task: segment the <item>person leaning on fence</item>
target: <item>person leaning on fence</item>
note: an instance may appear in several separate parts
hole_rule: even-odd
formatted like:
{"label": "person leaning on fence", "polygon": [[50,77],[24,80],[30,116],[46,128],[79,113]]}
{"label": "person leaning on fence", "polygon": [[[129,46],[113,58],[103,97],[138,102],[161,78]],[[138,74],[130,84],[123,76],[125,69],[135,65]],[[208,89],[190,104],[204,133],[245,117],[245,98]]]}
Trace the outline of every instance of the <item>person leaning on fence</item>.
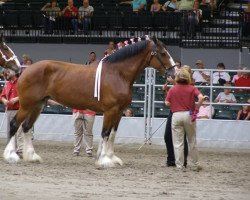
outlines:
{"label": "person leaning on fence", "polygon": [[[187,70],[183,69],[178,72],[175,79],[176,84],[170,89],[165,100],[166,106],[170,106],[172,113],[173,111],[172,122],[172,134],[174,147],[175,159],[176,159],[175,163],[178,169],[184,169],[184,136],[186,132],[186,134],[189,147],[189,155],[191,159],[192,165],[191,169],[200,172],[201,168],[198,162],[198,153],[196,147],[196,119],[198,111],[203,101],[203,96],[198,89],[191,85],[191,76]],[[195,98],[198,97],[198,103],[195,107]]]}
{"label": "person leaning on fence", "polygon": [[93,156],[92,152],[93,148],[93,127],[96,113],[94,111],[88,110],[79,110],[73,109],[74,126],[75,130],[74,134],[75,138],[74,145],[73,156],[79,156],[82,142],[85,148],[85,151],[88,157],[92,157]]}
{"label": "person leaning on fence", "polygon": [[[238,78],[235,82],[235,86],[238,87],[249,87],[248,89],[237,89],[237,91],[244,92],[248,92],[250,91],[250,72],[242,72],[241,77]],[[243,70],[248,70],[248,68],[244,67]]]}
{"label": "person leaning on fence", "polygon": [[[214,101],[214,102],[218,103],[216,102],[223,103],[236,103],[237,101],[233,93],[231,93],[231,89],[227,88],[224,88],[224,92],[220,92]],[[224,84],[224,86],[232,86],[229,84]]]}
{"label": "person leaning on fence", "polygon": [[57,22],[57,18],[61,15],[61,11],[57,3],[57,0],[51,0],[51,2],[50,3],[46,3],[41,9],[42,12],[45,12],[44,19],[43,18],[44,30],[44,34],[53,34],[54,27],[55,27]]}
{"label": "person leaning on fence", "polygon": [[[13,119],[17,112],[19,108],[19,99],[17,91],[17,85],[18,77],[16,73],[12,70],[9,69],[5,71],[7,81],[8,81],[4,87],[1,94],[1,100],[4,105],[6,112],[7,134],[7,138],[9,138],[10,125],[10,121]],[[21,126],[20,127],[15,135],[16,139],[16,147],[17,145],[16,152],[20,158],[22,157],[23,147],[23,134]]]}

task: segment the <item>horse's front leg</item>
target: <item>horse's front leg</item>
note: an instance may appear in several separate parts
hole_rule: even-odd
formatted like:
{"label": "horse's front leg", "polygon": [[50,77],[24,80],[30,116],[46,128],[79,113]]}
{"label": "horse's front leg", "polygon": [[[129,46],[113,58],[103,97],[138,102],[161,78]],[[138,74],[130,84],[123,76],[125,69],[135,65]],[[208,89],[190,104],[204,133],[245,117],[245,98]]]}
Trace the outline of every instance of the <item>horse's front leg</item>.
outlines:
{"label": "horse's front leg", "polygon": [[104,168],[113,167],[116,165],[114,164],[118,164],[122,165],[123,163],[121,159],[114,155],[114,142],[118,126],[119,122],[121,118],[121,115],[120,115],[115,118],[114,117],[113,115],[109,115],[105,113],[104,116],[103,128],[102,133],[102,137],[100,142],[99,145],[97,153],[97,159],[96,164],[100,167]]}

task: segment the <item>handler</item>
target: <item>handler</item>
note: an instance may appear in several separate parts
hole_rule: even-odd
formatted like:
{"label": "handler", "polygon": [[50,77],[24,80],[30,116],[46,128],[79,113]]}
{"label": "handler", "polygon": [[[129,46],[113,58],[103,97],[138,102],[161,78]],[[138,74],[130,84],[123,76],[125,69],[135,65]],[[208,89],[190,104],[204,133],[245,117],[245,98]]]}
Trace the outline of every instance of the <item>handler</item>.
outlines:
{"label": "handler", "polygon": [[[193,165],[193,170],[197,171],[202,170],[198,163],[198,153],[196,147],[196,116],[198,112],[199,108],[202,104],[203,100],[203,96],[198,89],[191,85],[191,77],[189,72],[185,69],[181,69],[176,75],[175,81],[176,83],[169,91],[165,100],[165,105],[170,106],[173,114],[172,119],[172,134],[174,147],[175,159],[176,159],[175,163],[178,169],[183,169],[184,165],[184,138],[185,132],[187,137],[189,148],[189,154],[191,158],[191,161]],[[197,107],[195,107],[195,97],[198,97],[198,103]]]}

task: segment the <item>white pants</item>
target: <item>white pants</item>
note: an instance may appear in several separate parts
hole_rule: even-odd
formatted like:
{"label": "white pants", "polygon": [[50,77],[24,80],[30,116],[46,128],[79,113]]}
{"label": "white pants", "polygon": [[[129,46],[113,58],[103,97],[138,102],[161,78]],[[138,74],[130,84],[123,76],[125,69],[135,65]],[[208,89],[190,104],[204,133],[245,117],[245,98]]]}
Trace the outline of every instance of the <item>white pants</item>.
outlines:
{"label": "white pants", "polygon": [[95,116],[84,114],[77,112],[73,114],[73,116],[75,120],[74,124],[75,130],[75,134],[74,132],[75,137],[74,148],[74,152],[78,152],[79,153],[81,147],[82,141],[85,148],[85,150],[87,153],[92,151],[93,147],[93,134],[92,130],[95,118]]}
{"label": "white pants", "polygon": [[191,122],[191,117],[189,111],[180,111],[182,112],[177,112],[173,113],[172,120],[172,135],[174,148],[175,156],[176,162],[175,160],[176,165],[178,168],[182,168],[184,164],[184,136],[186,132],[186,135],[189,147],[189,153],[190,159],[193,165],[198,165],[198,153],[196,147],[196,122]]}

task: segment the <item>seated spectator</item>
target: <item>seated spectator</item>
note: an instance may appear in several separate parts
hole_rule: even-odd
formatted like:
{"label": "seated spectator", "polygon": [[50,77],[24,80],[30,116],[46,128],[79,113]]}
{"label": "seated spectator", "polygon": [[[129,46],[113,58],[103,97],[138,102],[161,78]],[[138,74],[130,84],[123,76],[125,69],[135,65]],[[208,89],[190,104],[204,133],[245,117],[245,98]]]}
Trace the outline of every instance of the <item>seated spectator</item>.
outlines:
{"label": "seated spectator", "polygon": [[[208,71],[194,71],[193,75],[192,76],[193,79],[196,85],[202,85],[209,84],[210,78],[210,72]],[[204,69],[204,64],[202,60],[197,60],[196,63],[196,67],[199,69]]]}
{"label": "seated spectator", "polygon": [[133,12],[138,12],[145,11],[147,6],[147,1],[145,0],[134,0],[130,1],[124,1],[119,4],[131,4],[132,6]]}
{"label": "seated spectator", "polygon": [[177,11],[178,9],[178,5],[179,7],[178,2],[177,0],[171,0],[169,1],[168,1],[162,6],[162,10],[165,11]]}
{"label": "seated spectator", "polygon": [[151,5],[150,10],[152,13],[157,12],[159,12],[161,10],[161,6],[162,6],[159,2],[159,0],[154,0],[152,4]]}
{"label": "seated spectator", "polygon": [[[218,103],[216,102],[225,103],[236,103],[237,101],[233,93],[231,93],[231,89],[226,88],[225,87],[224,92],[220,92],[214,101],[214,102]],[[226,84],[223,86],[231,86],[230,84]]]}
{"label": "seated spectator", "polygon": [[72,21],[73,19],[77,19],[78,12],[78,8],[74,6],[74,1],[72,0],[68,0],[68,4],[62,11],[62,17],[60,21],[60,25],[62,29],[62,30],[66,30],[67,31],[66,34],[70,28],[71,29],[72,29],[72,25],[71,27]]}
{"label": "seated spectator", "polygon": [[237,118],[237,120],[250,120],[250,111],[249,106],[245,105],[247,106],[242,106],[242,109],[238,111]]}
{"label": "seated spectator", "polygon": [[235,80],[236,81],[242,76],[242,72],[240,71],[244,68],[239,68],[239,71],[236,72],[238,73],[234,75],[232,79],[232,83],[235,84]]}
{"label": "seated spectator", "polygon": [[104,55],[106,56],[110,55],[115,52],[115,45],[113,41],[110,41],[108,45],[108,48],[105,50]]}
{"label": "seated spectator", "polygon": [[93,15],[94,9],[93,7],[89,5],[89,0],[83,0],[83,6],[80,7],[78,11],[78,19],[72,19],[72,23],[74,30],[74,31],[76,34],[79,29],[80,31],[79,26],[80,24],[85,32],[86,31],[90,29],[91,25],[91,19]]}
{"label": "seated spectator", "polygon": [[22,61],[19,63],[22,65],[26,65],[28,59],[29,60],[30,59],[29,55],[25,54],[23,54],[22,57]]}
{"label": "seated spectator", "polygon": [[224,63],[218,63],[217,65],[217,69],[221,71],[214,72],[213,75],[213,84],[217,84],[224,85],[225,83],[229,83],[231,78],[229,74],[227,72],[223,71],[220,70],[225,70],[225,66]]}
{"label": "seated spectator", "polygon": [[243,20],[242,35],[243,37],[247,37],[250,36],[250,2],[248,2],[247,7],[244,11],[243,14]]}
{"label": "seated spectator", "polygon": [[197,119],[208,119],[212,118],[212,117],[214,114],[214,107],[210,105],[209,104],[209,98],[208,96],[204,96],[204,100],[202,105],[199,109],[199,113],[197,115]]}
{"label": "seated spectator", "polygon": [[[249,87],[249,89],[239,89],[239,91],[245,91],[250,90],[250,73],[248,72],[242,72],[242,76],[237,80],[235,82],[235,86],[238,87]],[[243,70],[248,70],[248,68],[243,68]]]}
{"label": "seated spectator", "polygon": [[61,14],[60,11],[61,11],[58,5],[57,4],[57,0],[51,0],[51,3],[48,3],[44,5],[41,9],[41,11],[45,12],[44,19],[43,24],[44,22],[44,34],[53,34],[53,32],[57,19]]}
{"label": "seated spectator", "polygon": [[21,65],[20,74],[21,75],[26,68],[33,64],[33,61],[29,58],[28,58],[25,63],[27,64],[23,65],[25,64]]}
{"label": "seated spectator", "polygon": [[133,117],[134,116],[134,112],[132,108],[127,108],[124,113],[125,117]]}
{"label": "seated spectator", "polygon": [[92,52],[89,53],[89,58],[87,62],[84,64],[88,65],[96,61],[96,53],[92,51]]}

